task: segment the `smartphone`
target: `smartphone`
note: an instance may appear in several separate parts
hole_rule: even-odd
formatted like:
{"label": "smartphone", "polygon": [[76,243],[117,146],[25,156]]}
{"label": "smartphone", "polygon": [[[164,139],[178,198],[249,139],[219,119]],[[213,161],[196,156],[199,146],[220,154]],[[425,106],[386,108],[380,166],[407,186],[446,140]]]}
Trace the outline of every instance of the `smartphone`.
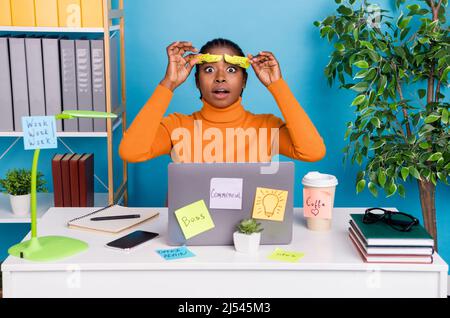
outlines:
{"label": "smartphone", "polygon": [[129,234],[106,244],[107,247],[119,249],[124,250],[129,250],[135,247],[156,237],[159,235],[158,233],[142,231],[143,230],[138,230]]}

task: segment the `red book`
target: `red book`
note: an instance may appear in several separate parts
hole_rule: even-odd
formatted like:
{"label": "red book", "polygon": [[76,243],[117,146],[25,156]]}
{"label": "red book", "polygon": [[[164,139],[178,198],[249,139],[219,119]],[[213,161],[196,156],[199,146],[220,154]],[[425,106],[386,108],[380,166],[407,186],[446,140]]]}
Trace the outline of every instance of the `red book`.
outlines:
{"label": "red book", "polygon": [[80,199],[80,207],[90,207],[94,206],[94,154],[90,154],[85,154],[80,158],[78,162],[79,172]]}
{"label": "red book", "polygon": [[63,189],[62,180],[61,165],[60,161],[64,156],[64,154],[55,154],[52,159],[52,170],[53,184],[54,202],[54,206],[57,207],[63,207]]}
{"label": "red book", "polygon": [[82,154],[75,154],[70,160],[69,164],[70,170],[70,178],[71,200],[71,206],[74,207],[79,207],[80,205],[80,197],[79,192],[80,194],[79,180],[78,161],[82,156]]}
{"label": "red book", "polygon": [[73,156],[74,155],[70,153],[66,153],[68,154],[65,154],[61,161],[62,182],[63,186],[63,206],[66,207],[71,207],[71,198],[70,177],[70,168],[69,164],[70,160]]}

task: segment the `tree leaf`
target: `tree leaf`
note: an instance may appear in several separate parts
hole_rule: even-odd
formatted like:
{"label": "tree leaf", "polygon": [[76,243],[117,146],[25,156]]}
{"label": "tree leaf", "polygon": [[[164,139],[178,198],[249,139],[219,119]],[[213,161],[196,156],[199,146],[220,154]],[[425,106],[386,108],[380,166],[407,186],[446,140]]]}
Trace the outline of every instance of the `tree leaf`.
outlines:
{"label": "tree leaf", "polygon": [[361,192],[364,188],[366,184],[366,181],[364,179],[360,180],[357,184],[356,189],[357,194]]}
{"label": "tree leaf", "polygon": [[402,167],[401,171],[401,175],[403,180],[406,181],[407,178],[409,174],[409,169],[405,167]]}
{"label": "tree leaf", "polygon": [[426,94],[426,90],[424,89],[419,89],[417,92],[420,99],[422,99]]}
{"label": "tree leaf", "polygon": [[378,195],[378,191],[376,186],[373,182],[369,182],[368,184],[368,188],[370,192],[371,192],[373,196],[377,197]]}
{"label": "tree leaf", "polygon": [[384,186],[386,182],[386,174],[384,170],[382,169],[380,169],[378,173],[378,181],[381,187],[385,187]]}
{"label": "tree leaf", "polygon": [[440,116],[435,114],[431,114],[425,118],[424,122],[428,124],[436,121],[440,119]]}
{"label": "tree leaf", "polygon": [[418,170],[415,167],[411,166],[408,168],[411,175],[415,178],[419,180],[421,180],[421,177]]}
{"label": "tree leaf", "polygon": [[369,67],[369,64],[364,60],[359,60],[361,61],[354,62],[353,65],[357,66],[357,67],[365,69]]}
{"label": "tree leaf", "polygon": [[366,97],[363,93],[362,95],[358,95],[353,101],[351,105],[353,106],[360,105],[366,98]]}
{"label": "tree leaf", "polygon": [[345,46],[341,43],[335,43],[334,46],[337,50],[342,52],[343,51],[345,50]]}
{"label": "tree leaf", "polygon": [[[378,117],[373,117],[372,119],[371,117],[371,122],[375,127],[380,128],[381,123]],[[377,148],[372,148],[375,149]],[[384,145],[384,142],[383,143]]]}
{"label": "tree leaf", "polygon": [[398,189],[397,189],[400,196],[404,198],[405,198],[405,189],[403,185],[401,184],[399,184],[398,187]]}
{"label": "tree leaf", "polygon": [[443,124],[448,124],[449,120],[449,113],[447,109],[443,109],[442,114],[441,120]]}
{"label": "tree leaf", "polygon": [[342,15],[349,16],[353,15],[353,10],[350,8],[343,5],[341,5],[337,10],[337,12],[341,13]]}
{"label": "tree leaf", "polygon": [[367,90],[369,84],[366,82],[361,82],[354,85],[349,88],[357,92],[363,92]]}
{"label": "tree leaf", "polygon": [[441,152],[437,152],[429,156],[427,160],[425,161],[436,161],[442,158],[442,154]]}

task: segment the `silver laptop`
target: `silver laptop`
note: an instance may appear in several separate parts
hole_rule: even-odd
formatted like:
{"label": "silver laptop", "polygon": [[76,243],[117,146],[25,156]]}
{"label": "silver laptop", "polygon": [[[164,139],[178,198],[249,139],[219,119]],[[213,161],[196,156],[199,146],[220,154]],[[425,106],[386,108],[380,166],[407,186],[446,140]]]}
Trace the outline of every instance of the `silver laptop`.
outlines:
{"label": "silver laptop", "polygon": [[[184,164],[176,163],[170,163],[168,167],[168,245],[233,245],[233,234],[236,230],[237,224],[243,219],[252,217],[255,197],[257,187],[288,191],[283,222],[258,219],[264,229],[261,234],[261,244],[289,244],[292,239],[293,222],[294,168],[294,162],[275,162],[271,166],[267,163],[213,163],[209,164],[193,163]],[[175,215],[176,210],[200,200],[204,200],[214,223],[214,228],[186,240]],[[212,178],[242,178],[242,196],[241,209],[224,209],[210,208],[210,187]],[[278,169],[273,169],[274,165],[278,165]]]}

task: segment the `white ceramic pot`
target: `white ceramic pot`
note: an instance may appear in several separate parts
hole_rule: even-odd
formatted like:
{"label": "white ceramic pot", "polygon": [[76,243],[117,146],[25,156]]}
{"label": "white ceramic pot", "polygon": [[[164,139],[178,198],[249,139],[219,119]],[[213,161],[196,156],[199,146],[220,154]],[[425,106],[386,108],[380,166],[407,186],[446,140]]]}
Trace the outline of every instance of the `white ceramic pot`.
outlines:
{"label": "white ceramic pot", "polygon": [[13,213],[18,216],[26,216],[30,214],[30,208],[31,194],[21,195],[15,195],[9,194],[10,202],[12,209]]}
{"label": "white ceramic pot", "polygon": [[259,248],[261,237],[261,233],[244,234],[237,231],[233,234],[234,245],[236,250],[236,251],[244,253],[253,254],[257,252]]}

